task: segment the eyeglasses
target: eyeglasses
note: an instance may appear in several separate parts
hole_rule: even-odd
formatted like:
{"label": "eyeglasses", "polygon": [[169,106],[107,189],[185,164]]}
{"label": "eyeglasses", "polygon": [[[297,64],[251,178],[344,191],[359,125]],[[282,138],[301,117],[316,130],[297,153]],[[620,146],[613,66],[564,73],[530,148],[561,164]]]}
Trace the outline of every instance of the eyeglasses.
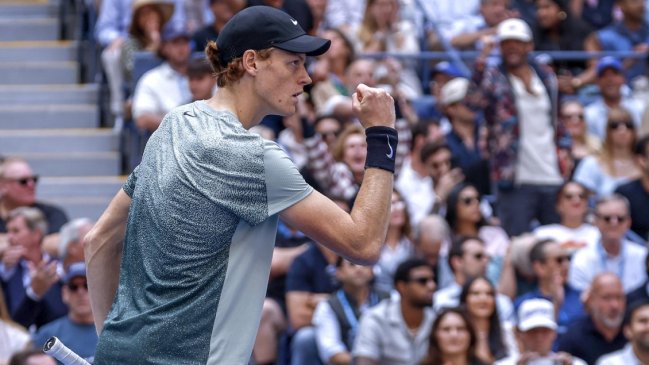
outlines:
{"label": "eyeglasses", "polygon": [[68,287],[70,291],[75,292],[82,288],[86,290],[86,291],[88,290],[88,286],[87,281],[86,283],[80,284],[68,284],[67,287]]}
{"label": "eyeglasses", "polygon": [[[570,256],[566,255],[562,256],[558,256],[553,258],[555,262],[559,265],[563,265],[561,264],[566,263],[570,262],[571,258]],[[547,258],[545,260],[549,259],[551,258]]]}
{"label": "eyeglasses", "polygon": [[431,277],[425,277],[411,278],[410,277],[409,282],[414,282],[420,285],[424,286],[431,282],[433,283],[435,282],[434,277],[430,276]]}
{"label": "eyeglasses", "polygon": [[563,117],[565,119],[577,119],[582,120],[584,119],[584,115],[580,113],[578,114],[564,114]]}
{"label": "eyeglasses", "polygon": [[479,198],[476,196],[470,196],[466,197],[460,198],[460,201],[463,205],[468,206],[472,205],[474,203],[479,203]]}
{"label": "eyeglasses", "polygon": [[624,223],[628,218],[628,216],[624,215],[600,215],[598,214],[595,216],[602,220],[608,224],[615,223]]}
{"label": "eyeglasses", "polygon": [[632,130],[634,129],[634,125],[632,121],[609,121],[608,128],[612,130],[617,130],[621,127],[623,126],[628,130]]}
{"label": "eyeglasses", "polygon": [[28,186],[29,183],[32,182],[37,185],[39,178],[38,174],[33,176],[30,176],[21,178],[11,179],[6,179],[10,181],[16,182],[22,186]]}
{"label": "eyeglasses", "polygon": [[563,197],[568,200],[572,200],[576,199],[581,200],[581,201],[586,200],[587,197],[585,193],[565,193],[564,192]]}

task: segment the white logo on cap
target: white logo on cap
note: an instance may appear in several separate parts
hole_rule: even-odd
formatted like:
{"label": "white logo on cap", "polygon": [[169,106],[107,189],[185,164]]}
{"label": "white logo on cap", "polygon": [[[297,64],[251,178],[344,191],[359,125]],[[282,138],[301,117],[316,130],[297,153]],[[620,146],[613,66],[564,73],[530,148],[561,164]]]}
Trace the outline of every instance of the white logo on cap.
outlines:
{"label": "white logo on cap", "polygon": [[298,25],[298,21],[293,19],[291,19],[292,23],[297,26]]}

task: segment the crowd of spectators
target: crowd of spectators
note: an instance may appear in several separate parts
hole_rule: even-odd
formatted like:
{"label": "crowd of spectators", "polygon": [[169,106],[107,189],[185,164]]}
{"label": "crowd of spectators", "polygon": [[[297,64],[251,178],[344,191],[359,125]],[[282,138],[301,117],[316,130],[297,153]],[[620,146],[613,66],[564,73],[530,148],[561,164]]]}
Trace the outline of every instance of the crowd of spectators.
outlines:
{"label": "crowd of spectators", "polygon": [[[351,95],[360,83],[389,90],[395,101],[399,147],[395,150],[397,165],[388,234],[379,261],[372,267],[355,266],[282,222],[279,226],[267,294],[250,364],[596,364],[649,363],[649,256],[649,82],[647,64],[649,45],[649,8],[646,0],[469,0],[457,1],[413,0],[101,0],[95,33],[110,94],[110,113],[144,135],[154,132],[171,108],[208,98],[219,89],[201,52],[236,12],[251,5],[270,5],[287,11],[308,33],[332,40],[328,53],[307,62],[312,82],[298,100],[298,114],[288,117],[268,116],[251,131],[280,144],[310,184],[348,210],[363,180],[366,152],[364,133],[352,111]],[[77,353],[91,361],[97,341],[88,299],[81,239],[93,223],[86,219],[69,221],[60,208],[34,200],[39,177],[24,159],[8,156],[0,165],[0,364],[27,364],[48,337],[56,335]],[[623,51],[625,56],[561,57],[558,51]],[[418,56],[422,51],[443,51],[450,59],[432,61]],[[155,67],[142,67],[140,56],[161,62]]]}

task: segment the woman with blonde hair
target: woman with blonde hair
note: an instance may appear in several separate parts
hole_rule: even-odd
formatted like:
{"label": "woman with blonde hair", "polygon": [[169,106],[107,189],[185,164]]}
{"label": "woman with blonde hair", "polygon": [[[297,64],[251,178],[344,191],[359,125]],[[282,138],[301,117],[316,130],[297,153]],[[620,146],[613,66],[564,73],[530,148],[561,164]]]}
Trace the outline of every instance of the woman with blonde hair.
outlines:
{"label": "woman with blonde hair", "polygon": [[618,185],[632,180],[640,176],[640,171],[635,160],[633,150],[637,136],[634,122],[630,113],[626,109],[618,107],[609,110],[607,123],[606,134],[601,153],[596,156],[589,156],[583,159],[574,173],[574,180],[585,186],[597,196],[603,196],[612,193]]}

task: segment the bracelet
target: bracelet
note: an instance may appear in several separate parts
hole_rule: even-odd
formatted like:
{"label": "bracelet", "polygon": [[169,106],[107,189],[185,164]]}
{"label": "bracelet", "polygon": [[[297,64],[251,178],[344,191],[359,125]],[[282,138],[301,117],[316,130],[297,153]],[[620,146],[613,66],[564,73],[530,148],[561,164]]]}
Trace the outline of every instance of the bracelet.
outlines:
{"label": "bracelet", "polygon": [[395,171],[395,159],[398,140],[398,135],[396,129],[383,126],[373,126],[375,127],[370,127],[365,130],[367,145],[367,155],[365,164],[365,168],[379,168],[394,173]]}

